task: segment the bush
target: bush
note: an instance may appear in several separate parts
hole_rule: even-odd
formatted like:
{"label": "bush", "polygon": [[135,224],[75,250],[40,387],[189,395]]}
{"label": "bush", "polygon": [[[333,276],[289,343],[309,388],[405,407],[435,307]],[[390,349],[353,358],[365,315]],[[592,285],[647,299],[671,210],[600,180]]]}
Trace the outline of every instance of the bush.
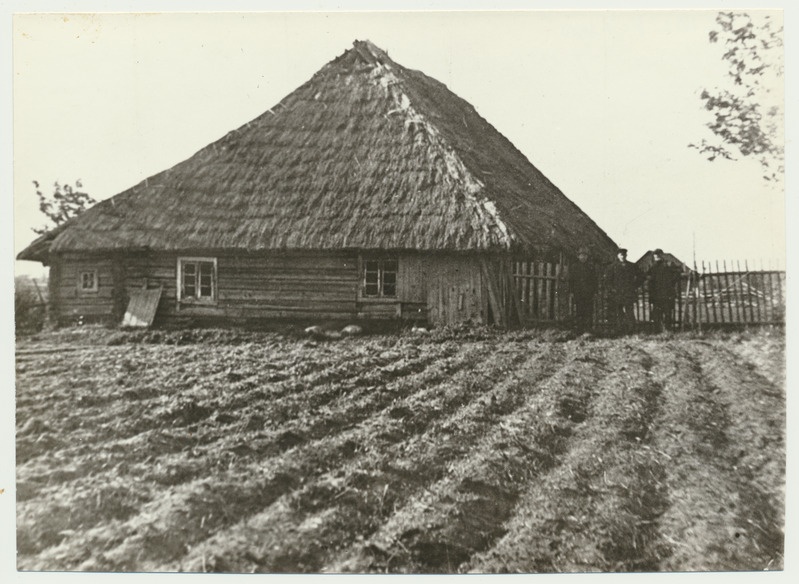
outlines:
{"label": "bush", "polygon": [[[37,291],[35,283],[30,277],[15,277],[15,332],[17,335],[24,334],[33,334],[41,331],[44,325],[46,318],[46,305],[42,298]],[[42,290],[42,285],[39,283],[39,289]]]}

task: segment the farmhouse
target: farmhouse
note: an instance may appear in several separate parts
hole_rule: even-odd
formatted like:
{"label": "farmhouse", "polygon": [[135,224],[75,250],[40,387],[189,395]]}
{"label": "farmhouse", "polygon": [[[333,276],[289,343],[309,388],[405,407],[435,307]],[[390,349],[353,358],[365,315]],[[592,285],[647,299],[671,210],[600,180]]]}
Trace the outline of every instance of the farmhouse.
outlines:
{"label": "farmhouse", "polygon": [[[678,269],[683,273],[689,273],[694,271],[689,266],[672,254],[667,252],[661,254],[664,262],[668,265]],[[649,250],[642,255],[635,263],[636,266],[641,272],[646,273],[651,268],[654,263],[654,250]]]}
{"label": "farmhouse", "polygon": [[156,322],[169,323],[222,320],[229,322],[279,318],[341,320],[366,319],[420,319],[435,325],[465,321],[501,322],[510,301],[508,261],[519,257],[553,261],[572,258],[580,246],[589,246],[595,258],[612,257],[616,244],[470,105],[431,77],[399,65],[369,41],[356,41],[353,47],[323,67],[311,79],[260,116],[209,145],[186,160],[93,207],[34,242],[17,257],[50,265],[51,314],[58,322],[79,318],[120,322],[132,305],[151,306]]}

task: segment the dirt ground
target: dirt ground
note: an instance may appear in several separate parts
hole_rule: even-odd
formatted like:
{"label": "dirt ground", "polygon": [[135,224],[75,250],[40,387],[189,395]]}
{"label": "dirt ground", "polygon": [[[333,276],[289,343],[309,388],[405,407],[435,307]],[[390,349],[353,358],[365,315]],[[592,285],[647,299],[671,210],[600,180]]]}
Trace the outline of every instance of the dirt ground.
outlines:
{"label": "dirt ground", "polygon": [[319,341],[288,334],[233,331],[122,332],[84,326],[20,339],[17,344],[16,435],[18,569],[22,570],[431,573],[758,570],[783,568],[785,480],[785,343],[782,329],[595,338],[554,331],[497,332],[486,329],[445,330],[422,335],[408,333]]}

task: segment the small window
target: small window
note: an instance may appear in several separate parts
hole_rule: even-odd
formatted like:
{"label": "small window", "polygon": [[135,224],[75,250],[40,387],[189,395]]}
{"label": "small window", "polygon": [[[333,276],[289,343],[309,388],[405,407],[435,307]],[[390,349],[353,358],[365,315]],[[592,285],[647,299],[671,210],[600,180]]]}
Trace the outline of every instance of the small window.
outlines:
{"label": "small window", "polygon": [[98,289],[98,279],[96,270],[84,270],[79,273],[79,278],[78,287],[81,292],[96,292]]}
{"label": "small window", "polygon": [[363,261],[363,296],[375,298],[386,297],[397,297],[397,283],[398,261],[395,259],[370,259]]}
{"label": "small window", "polygon": [[216,302],[216,258],[179,258],[178,263],[178,281],[179,301],[186,302],[211,303]]}

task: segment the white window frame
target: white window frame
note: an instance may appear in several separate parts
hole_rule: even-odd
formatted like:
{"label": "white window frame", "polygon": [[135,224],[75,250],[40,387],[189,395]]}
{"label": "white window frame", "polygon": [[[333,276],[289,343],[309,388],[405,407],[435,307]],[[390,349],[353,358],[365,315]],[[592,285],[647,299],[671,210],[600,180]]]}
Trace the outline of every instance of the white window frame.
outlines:
{"label": "white window frame", "polygon": [[[78,273],[78,277],[77,286],[80,293],[94,293],[98,292],[99,286],[98,269],[81,269]],[[84,276],[88,275],[91,274],[92,280],[92,287],[84,287]]]}
{"label": "white window frame", "polygon": [[[399,298],[399,258],[395,256],[374,256],[370,257],[361,257],[361,270],[360,279],[361,283],[360,290],[360,297],[364,300],[383,300],[381,299],[396,300]],[[367,283],[366,280],[368,262],[378,262],[377,281],[377,294],[366,294]],[[389,295],[385,294],[384,287],[385,284],[384,277],[385,270],[383,265],[387,262],[395,262],[397,268],[392,272],[395,274],[394,289],[394,294]]]}
{"label": "white window frame", "polygon": [[[218,301],[217,278],[217,257],[194,257],[182,256],[177,258],[177,302],[191,304],[215,305]],[[184,266],[188,264],[195,264],[198,268],[200,263],[211,263],[213,267],[211,282],[211,296],[200,296],[201,288],[199,281],[195,282],[195,296],[184,296]],[[200,269],[195,272],[197,279],[200,275]]]}

